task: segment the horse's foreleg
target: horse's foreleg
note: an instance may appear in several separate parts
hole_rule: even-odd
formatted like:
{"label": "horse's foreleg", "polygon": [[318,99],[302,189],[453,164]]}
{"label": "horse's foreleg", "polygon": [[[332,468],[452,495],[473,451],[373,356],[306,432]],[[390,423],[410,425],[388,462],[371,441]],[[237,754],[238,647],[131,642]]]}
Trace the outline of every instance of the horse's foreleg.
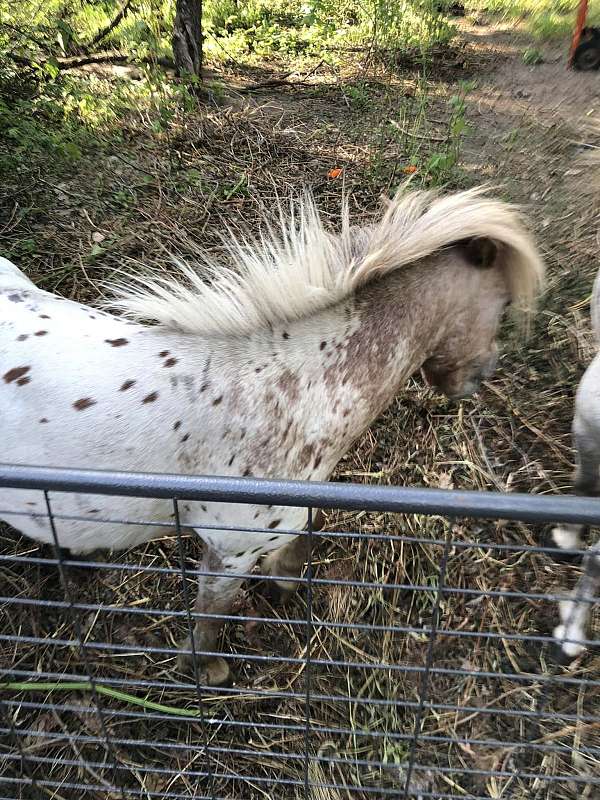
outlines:
{"label": "horse's foreleg", "polygon": [[[213,619],[209,617],[197,619],[193,631],[193,644],[189,635],[181,646],[182,651],[178,658],[178,668],[189,673],[195,656],[200,670],[200,677],[202,681],[215,686],[226,685],[230,682],[231,672],[228,661],[219,656],[207,654],[217,652],[219,635],[224,623],[222,619]],[[198,572],[222,573],[218,575],[198,575],[198,592],[194,607],[196,613],[206,615],[230,615],[233,600],[244,579],[224,574],[231,570],[225,559],[206,544],[202,561]]]}
{"label": "horse's foreleg", "polygon": [[[276,588],[279,600],[283,603],[289,601],[298,588],[300,582],[292,579],[301,577],[304,565],[308,559],[310,546],[309,537],[305,532],[297,536],[291,541],[266,556],[262,563],[262,571],[264,575],[293,578],[290,580],[276,580],[272,582]],[[313,531],[320,531],[324,524],[323,512],[317,511],[314,516]],[[312,543],[314,547],[318,537],[312,535]]]}
{"label": "horse's foreleg", "polygon": [[559,603],[559,610],[561,622],[554,630],[554,636],[560,651],[563,660],[570,660],[582,653],[587,647],[580,642],[586,638],[587,628],[592,607],[599,600],[598,593],[600,586],[600,541],[598,541],[583,558],[584,573],[572,593],[572,599],[564,600]]}
{"label": "horse's foreleg", "polygon": [[[600,492],[600,442],[591,430],[585,426],[576,414],[573,426],[573,439],[576,451],[577,461],[574,484],[575,494],[582,496],[598,496]],[[549,539],[549,545],[563,549],[580,549],[584,547],[588,529],[584,525],[568,523],[563,523],[552,528]]]}

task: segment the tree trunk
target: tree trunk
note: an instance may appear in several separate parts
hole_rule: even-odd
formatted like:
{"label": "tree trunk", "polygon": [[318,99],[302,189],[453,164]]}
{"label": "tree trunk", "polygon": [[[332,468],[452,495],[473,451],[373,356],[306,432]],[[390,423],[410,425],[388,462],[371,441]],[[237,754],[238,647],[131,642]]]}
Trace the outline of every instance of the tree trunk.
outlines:
{"label": "tree trunk", "polygon": [[173,55],[178,75],[190,74],[201,77],[202,63],[202,0],[176,0],[176,13],[172,41]]}

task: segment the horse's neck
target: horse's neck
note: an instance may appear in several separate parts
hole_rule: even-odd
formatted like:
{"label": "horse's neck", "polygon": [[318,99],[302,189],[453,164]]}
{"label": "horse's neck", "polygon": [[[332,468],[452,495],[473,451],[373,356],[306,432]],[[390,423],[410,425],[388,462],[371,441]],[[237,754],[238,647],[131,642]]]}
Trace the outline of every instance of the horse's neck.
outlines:
{"label": "horse's neck", "polygon": [[422,280],[406,271],[378,281],[333,307],[308,318],[288,324],[279,324],[271,330],[234,344],[226,355],[230,380],[244,384],[244,404],[250,408],[256,427],[269,430],[269,442],[261,439],[261,451],[269,470],[285,469],[288,475],[319,479],[327,476],[350,445],[390,403],[407,379],[422,365],[445,330],[448,300],[440,296],[440,288],[431,274]]}
{"label": "horse's neck", "polygon": [[445,315],[430,281],[416,280],[407,272],[391,275],[362,289],[346,303],[334,310],[337,317],[336,331],[325,348],[323,362],[315,368],[317,373],[322,372],[326,386],[333,400],[332,408],[334,421],[340,422],[337,412],[343,406],[350,414],[349,432],[355,436],[370,425],[377,416],[389,405],[406,381],[423,363],[435,347],[439,337],[444,334]]}

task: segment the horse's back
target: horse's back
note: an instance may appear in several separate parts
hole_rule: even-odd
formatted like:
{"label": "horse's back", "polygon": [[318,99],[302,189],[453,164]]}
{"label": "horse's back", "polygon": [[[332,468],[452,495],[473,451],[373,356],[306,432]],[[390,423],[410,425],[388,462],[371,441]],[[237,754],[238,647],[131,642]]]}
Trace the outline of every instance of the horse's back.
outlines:
{"label": "horse's back", "polygon": [[[160,423],[155,421],[151,402],[142,402],[153,393],[148,387],[134,393],[134,384],[144,371],[145,347],[129,347],[131,326],[119,319],[39,290],[5,260],[0,263],[0,436],[3,462],[24,465],[106,469],[158,469],[158,448],[168,449],[168,442],[160,441]],[[128,522],[169,520],[169,502],[56,493],[51,498],[52,509],[58,516],[56,526],[61,546],[82,554],[99,548],[126,548],[160,535],[162,529]],[[0,518],[34,540],[51,543],[54,537],[46,516],[45,498],[42,492],[0,488]],[[100,519],[120,521],[101,523]]]}
{"label": "horse's back", "polygon": [[[0,286],[0,460],[12,464],[162,473],[237,475],[249,465],[254,474],[261,474],[252,459],[259,433],[252,434],[237,393],[228,405],[228,370],[217,365],[220,353],[213,341],[197,341],[192,349],[188,336],[135,324],[42,291],[13,273],[14,286]],[[60,545],[80,554],[100,548],[123,549],[173,531],[173,502],[126,498],[53,493],[50,498]],[[274,528],[302,528],[306,517],[303,509],[261,509],[236,505],[195,503],[180,507],[181,522],[188,527],[215,526],[200,534],[213,548],[236,552],[248,550],[248,534],[227,532],[218,526],[268,527],[269,533],[256,535],[274,548],[279,536]],[[53,534],[47,519],[44,493],[0,488],[0,518],[35,540],[52,543]]]}

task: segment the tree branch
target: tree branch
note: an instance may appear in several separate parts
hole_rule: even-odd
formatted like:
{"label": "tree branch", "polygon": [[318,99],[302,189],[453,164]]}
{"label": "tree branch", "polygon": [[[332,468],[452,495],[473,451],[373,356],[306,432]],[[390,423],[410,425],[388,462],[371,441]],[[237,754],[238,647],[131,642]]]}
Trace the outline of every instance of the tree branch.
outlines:
{"label": "tree branch", "polygon": [[88,44],[83,46],[87,52],[95,45],[101,41],[115,29],[126,15],[130,9],[132,4],[132,0],[124,0],[123,4],[111,22],[98,32]]}
{"label": "tree branch", "polygon": [[42,49],[47,50],[49,46],[47,42],[41,40],[29,32],[22,29],[10,23],[1,20],[0,24],[0,28],[4,28],[8,30],[11,30],[27,40],[35,44]]}

